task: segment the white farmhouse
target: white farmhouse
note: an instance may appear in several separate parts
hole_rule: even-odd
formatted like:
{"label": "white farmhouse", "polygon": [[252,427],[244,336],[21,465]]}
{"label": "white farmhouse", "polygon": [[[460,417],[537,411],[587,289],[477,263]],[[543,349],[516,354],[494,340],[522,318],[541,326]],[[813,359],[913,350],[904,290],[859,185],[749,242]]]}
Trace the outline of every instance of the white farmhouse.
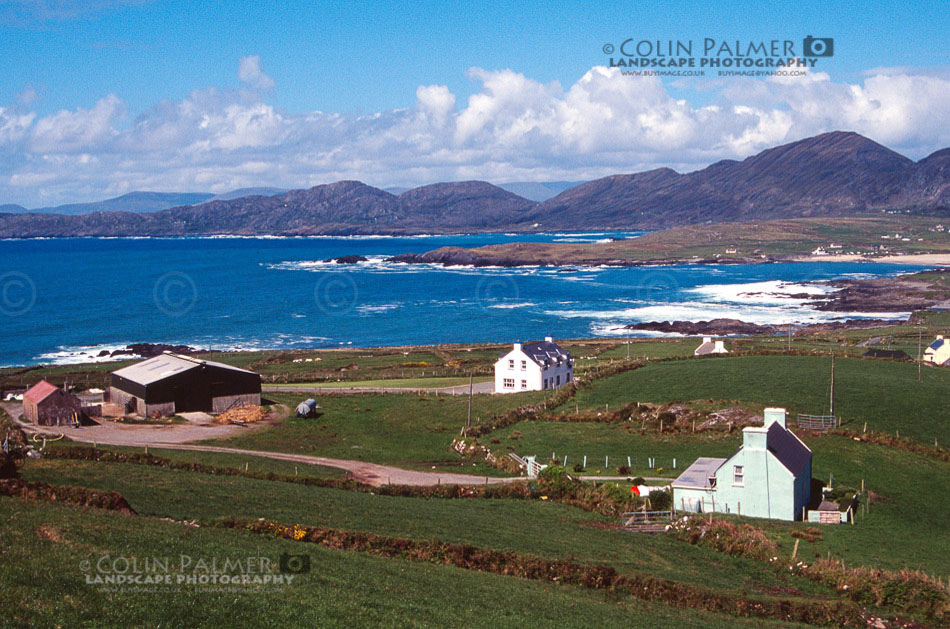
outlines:
{"label": "white farmhouse", "polygon": [[514,342],[512,350],[501,356],[495,364],[495,393],[512,393],[524,391],[533,391],[558,388],[572,381],[574,362],[570,352],[560,347],[549,335],[544,341],[532,342],[524,344]]}
{"label": "white farmhouse", "polygon": [[942,335],[938,335],[933,343],[928,346],[924,352],[923,361],[939,365],[943,365],[950,361],[950,344]]}

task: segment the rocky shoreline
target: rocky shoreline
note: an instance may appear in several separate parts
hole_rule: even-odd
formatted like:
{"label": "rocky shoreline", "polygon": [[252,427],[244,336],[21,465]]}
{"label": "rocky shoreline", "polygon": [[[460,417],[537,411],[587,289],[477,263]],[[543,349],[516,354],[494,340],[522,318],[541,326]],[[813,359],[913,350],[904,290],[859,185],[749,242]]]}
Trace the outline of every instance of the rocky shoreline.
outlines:
{"label": "rocky shoreline", "polygon": [[715,264],[758,264],[784,261],[782,259],[770,257],[750,257],[744,256],[701,258],[697,257],[683,258],[643,259],[617,258],[587,258],[572,256],[563,258],[549,257],[542,260],[514,255],[485,255],[474,250],[454,247],[445,247],[422,253],[414,253],[400,254],[387,259],[387,262],[414,264],[432,264],[446,267],[461,266],[481,268],[486,267],[500,267],[509,268],[529,266],[603,266],[626,267],[665,265],[694,264],[710,265]]}
{"label": "rocky shoreline", "polygon": [[716,336],[738,335],[743,336],[777,334],[784,334],[792,331],[796,333],[807,332],[822,332],[838,330],[868,329],[895,325],[898,321],[881,319],[851,319],[840,321],[801,325],[792,324],[772,325],[762,325],[729,318],[719,318],[706,321],[682,321],[646,322],[626,325],[622,328],[633,331],[646,331],[693,336],[703,335]]}
{"label": "rocky shoreline", "polygon": [[181,354],[187,354],[189,355],[199,353],[201,350],[185,345],[176,345],[145,343],[136,343],[125,346],[127,347],[123,349],[113,350],[102,350],[95,356],[98,358],[113,357],[117,358],[123,356],[149,358],[160,355],[166,351]]}

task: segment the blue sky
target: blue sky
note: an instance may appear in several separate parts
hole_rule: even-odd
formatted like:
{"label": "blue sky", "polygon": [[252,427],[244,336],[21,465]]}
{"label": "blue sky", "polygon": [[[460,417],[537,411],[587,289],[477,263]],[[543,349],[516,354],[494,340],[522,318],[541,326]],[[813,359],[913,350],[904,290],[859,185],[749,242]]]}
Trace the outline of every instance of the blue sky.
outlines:
{"label": "blue sky", "polygon": [[[729,3],[644,2],[558,3],[389,2],[243,3],[0,0],[0,185],[0,202],[36,203],[81,200],[148,186],[154,189],[223,189],[234,184],[304,186],[346,175],[380,185],[411,185],[449,177],[576,179],[667,164],[689,170],[723,157],[741,157],[776,142],[847,125],[915,158],[946,144],[946,122],[901,102],[900,90],[915,90],[946,105],[950,3],[853,2]],[[568,93],[583,83],[591,68],[608,63],[602,45],[632,39],[795,40],[807,35],[835,38],[835,56],[819,61],[803,89],[814,101],[803,103],[793,88],[763,79],[608,77],[611,83],[640,81],[642,89],[623,85],[603,107],[589,106],[590,94],[572,115],[557,110],[572,107]],[[640,116],[647,121],[630,131],[623,146],[556,137],[560,131],[599,112],[618,118]],[[195,141],[183,118],[206,130],[203,115],[235,127],[257,119],[256,136],[241,126],[238,139]],[[431,94],[429,118],[453,127],[452,133],[407,127],[401,111],[424,109],[418,90],[432,85],[446,90]],[[178,138],[159,156],[144,142],[157,125]],[[519,117],[534,120],[520,131],[536,140],[522,161],[513,159]],[[169,168],[170,155],[204,146],[206,154]],[[755,121],[710,120],[717,110],[743,116],[753,108]],[[265,164],[289,153],[299,157],[300,169]],[[472,97],[497,100],[483,111],[469,111]],[[897,116],[914,121],[899,133],[886,130]],[[399,168],[374,161],[375,150],[384,152]],[[828,114],[817,113],[825,99],[838,99]],[[681,114],[689,129],[668,129]],[[867,93],[844,103],[854,85]],[[624,90],[631,90],[632,108],[623,111]],[[510,125],[480,134],[503,117]],[[924,130],[936,126],[941,133],[924,139]],[[388,144],[374,140],[410,132]],[[237,106],[252,113],[229,119]],[[676,113],[677,101],[685,101],[690,111]],[[395,156],[409,141],[417,149]],[[722,126],[715,138],[701,129]],[[675,155],[658,149],[665,143],[678,150]],[[315,111],[334,118],[308,119]],[[442,154],[442,168],[431,157]],[[869,85],[874,76],[890,77]]]}

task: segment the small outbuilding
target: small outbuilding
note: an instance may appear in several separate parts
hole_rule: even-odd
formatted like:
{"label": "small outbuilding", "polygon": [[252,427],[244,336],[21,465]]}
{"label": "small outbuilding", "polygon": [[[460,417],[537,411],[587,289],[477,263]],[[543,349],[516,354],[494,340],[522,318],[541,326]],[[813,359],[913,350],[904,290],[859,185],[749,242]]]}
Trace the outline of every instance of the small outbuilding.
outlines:
{"label": "small outbuilding", "polygon": [[166,352],[160,355],[111,373],[110,401],[123,407],[126,411],[145,416],[168,416],[183,412],[221,413],[232,408],[261,404],[261,378],[259,374],[221,363],[204,360],[189,356]]}
{"label": "small outbuilding", "polygon": [[23,413],[24,419],[34,424],[51,426],[81,424],[87,419],[83,411],[83,402],[77,397],[55,386],[44,379],[32,387],[23,394]]}
{"label": "small outbuilding", "polygon": [[711,337],[704,337],[701,345],[694,350],[694,356],[699,356],[715,354],[727,354],[728,350],[724,346],[724,342],[721,340],[717,340],[713,341]]}

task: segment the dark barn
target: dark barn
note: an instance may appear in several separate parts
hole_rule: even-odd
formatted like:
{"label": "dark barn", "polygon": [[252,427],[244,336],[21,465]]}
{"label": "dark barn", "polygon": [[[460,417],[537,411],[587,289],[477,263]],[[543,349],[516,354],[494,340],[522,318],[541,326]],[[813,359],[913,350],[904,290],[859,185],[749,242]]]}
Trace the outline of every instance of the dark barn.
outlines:
{"label": "dark barn", "polygon": [[261,380],[259,374],[224,364],[167,352],[111,374],[110,401],[124,407],[126,411],[145,416],[169,416],[182,412],[199,412],[220,413],[235,407],[260,404]]}
{"label": "dark barn", "polygon": [[86,423],[87,418],[83,411],[83,404],[80,399],[53,385],[45,380],[42,380],[23,394],[23,415],[26,420],[38,425],[69,425],[81,423]]}
{"label": "dark barn", "polygon": [[872,348],[864,353],[863,356],[865,357],[900,360],[911,360],[911,358],[905,351],[901,350],[884,349]]}

